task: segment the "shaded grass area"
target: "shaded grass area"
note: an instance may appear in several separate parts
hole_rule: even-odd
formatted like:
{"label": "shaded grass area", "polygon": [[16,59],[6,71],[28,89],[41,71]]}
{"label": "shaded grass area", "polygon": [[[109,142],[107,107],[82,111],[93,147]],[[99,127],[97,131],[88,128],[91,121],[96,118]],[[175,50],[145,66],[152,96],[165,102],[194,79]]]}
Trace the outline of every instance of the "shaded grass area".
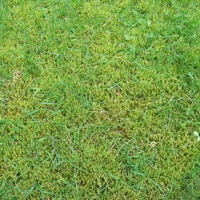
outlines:
{"label": "shaded grass area", "polygon": [[199,144],[192,132],[200,130],[200,77],[200,65],[199,61],[200,43],[199,34],[200,20],[199,3],[187,1],[131,1],[125,0],[95,1],[51,1],[14,1],[2,0],[0,12],[1,19],[0,30],[0,163],[0,199],[148,199],[199,199]]}

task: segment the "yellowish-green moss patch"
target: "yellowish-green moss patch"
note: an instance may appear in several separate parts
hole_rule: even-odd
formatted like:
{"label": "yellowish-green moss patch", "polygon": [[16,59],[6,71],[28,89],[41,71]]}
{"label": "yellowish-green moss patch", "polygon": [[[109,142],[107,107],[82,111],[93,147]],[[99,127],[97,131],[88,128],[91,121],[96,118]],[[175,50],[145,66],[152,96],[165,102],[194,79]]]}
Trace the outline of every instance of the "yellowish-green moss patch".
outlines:
{"label": "yellowish-green moss patch", "polygon": [[16,1],[2,0],[0,8],[0,166],[0,199],[142,199],[199,199],[199,142],[193,132],[200,132],[200,68],[199,57],[200,45],[199,34],[200,20],[199,3],[184,0],[178,1],[131,1],[127,0],[117,1],[101,1],[97,0],[87,1],[74,0],[66,1]]}

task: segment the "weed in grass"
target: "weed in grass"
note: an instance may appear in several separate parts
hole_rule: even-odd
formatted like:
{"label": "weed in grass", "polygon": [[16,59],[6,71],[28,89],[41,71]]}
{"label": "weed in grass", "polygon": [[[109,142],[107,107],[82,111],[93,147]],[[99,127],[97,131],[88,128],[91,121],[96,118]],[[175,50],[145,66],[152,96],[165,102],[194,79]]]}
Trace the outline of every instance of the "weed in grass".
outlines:
{"label": "weed in grass", "polygon": [[70,1],[14,1],[2,0],[0,4],[0,145],[0,199],[146,199],[199,199],[199,135],[200,119],[199,115],[200,97],[199,28],[200,24],[199,3],[187,1],[130,1],[126,0],[120,1]]}

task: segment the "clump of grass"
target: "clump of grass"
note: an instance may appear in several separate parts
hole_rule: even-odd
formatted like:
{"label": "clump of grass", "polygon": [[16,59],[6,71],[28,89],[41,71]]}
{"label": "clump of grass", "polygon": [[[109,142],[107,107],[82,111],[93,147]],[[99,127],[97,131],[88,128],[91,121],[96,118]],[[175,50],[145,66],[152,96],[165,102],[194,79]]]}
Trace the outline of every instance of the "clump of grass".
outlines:
{"label": "clump of grass", "polygon": [[0,47],[0,185],[0,199],[51,199],[190,199],[199,199],[199,176],[199,142],[194,136],[193,132],[199,132],[200,83],[199,78],[200,74],[198,53],[200,49],[199,42],[199,3],[184,1],[89,1],[27,1],[1,1]]}

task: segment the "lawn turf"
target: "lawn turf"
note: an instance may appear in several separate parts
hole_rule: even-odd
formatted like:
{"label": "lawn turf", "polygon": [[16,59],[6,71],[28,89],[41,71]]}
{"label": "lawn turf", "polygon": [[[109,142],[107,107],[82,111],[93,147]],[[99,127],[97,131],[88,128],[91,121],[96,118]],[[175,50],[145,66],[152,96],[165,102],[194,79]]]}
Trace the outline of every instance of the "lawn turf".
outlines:
{"label": "lawn turf", "polygon": [[200,49],[200,5],[198,1],[176,0],[159,1],[151,0],[147,1],[111,0],[49,0],[45,1],[1,0],[0,5],[0,164],[0,199],[112,199],[161,200],[168,199],[177,200],[198,199],[200,187],[199,180],[200,167],[199,162],[199,143],[193,132],[200,132],[200,61],[199,57]]}

